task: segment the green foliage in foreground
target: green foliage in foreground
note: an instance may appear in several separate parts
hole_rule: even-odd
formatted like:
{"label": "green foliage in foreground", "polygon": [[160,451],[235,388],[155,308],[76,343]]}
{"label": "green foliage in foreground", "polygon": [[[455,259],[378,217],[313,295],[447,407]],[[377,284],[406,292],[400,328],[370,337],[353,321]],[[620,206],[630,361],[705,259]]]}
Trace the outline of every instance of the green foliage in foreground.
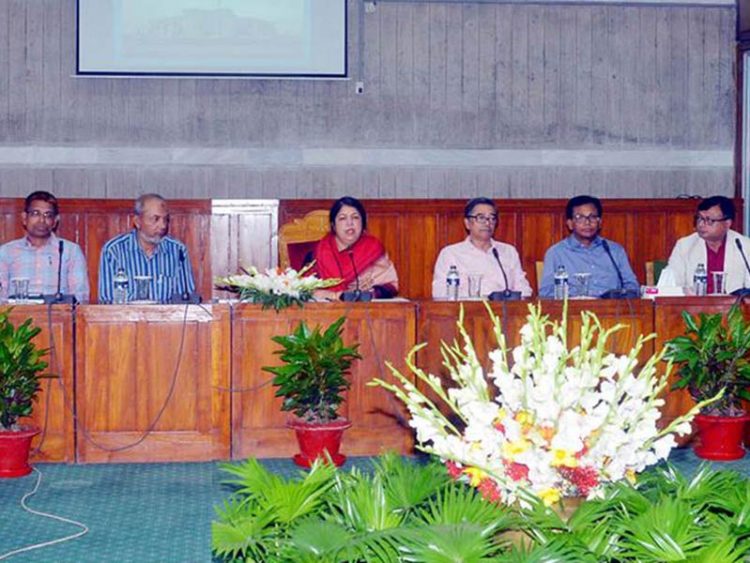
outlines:
{"label": "green foliage in foreground", "polygon": [[750,557],[750,481],[736,473],[701,467],[692,478],[687,478],[668,465],[645,472],[636,487],[621,483],[608,487],[605,500],[584,501],[566,522],[554,511],[540,504],[526,511],[486,502],[475,489],[449,480],[443,466],[434,462],[421,465],[391,454],[379,458],[372,474],[353,469],[350,473],[317,463],[310,472],[288,480],[270,473],[254,458],[240,464],[224,464],[222,469],[231,475],[235,492],[217,510],[218,519],[212,525],[212,548],[219,561],[326,563],[355,562],[569,562],[741,562]]}

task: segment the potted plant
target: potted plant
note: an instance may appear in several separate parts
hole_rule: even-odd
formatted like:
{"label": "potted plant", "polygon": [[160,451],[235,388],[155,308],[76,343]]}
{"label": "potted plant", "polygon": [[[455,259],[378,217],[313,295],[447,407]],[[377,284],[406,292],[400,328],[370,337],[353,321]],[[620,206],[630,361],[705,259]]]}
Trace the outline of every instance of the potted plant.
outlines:
{"label": "potted plant", "polygon": [[275,395],[283,398],[282,410],[291,412],[296,416],[287,423],[296,433],[301,452],[293,457],[296,464],[308,468],[317,457],[328,455],[337,466],[343,464],[346,458],[339,451],[343,431],[352,425],[350,421],[337,415],[337,410],[343,400],[343,394],[351,385],[347,378],[353,361],[361,357],[357,352],[358,345],[345,346],[341,337],[345,317],[341,317],[324,331],[318,325],[312,330],[302,321],[292,334],[271,338],[283,348],[275,352],[285,364],[280,366],[264,367],[263,370],[274,374],[273,383],[278,388]]}
{"label": "potted plant", "polygon": [[34,401],[41,388],[39,381],[41,372],[46,369],[48,364],[40,359],[46,354],[47,350],[38,349],[32,341],[42,329],[32,326],[32,320],[28,319],[16,328],[9,319],[10,308],[0,312],[0,477],[19,477],[31,472],[28,460],[31,442],[34,436],[39,433],[39,429],[18,424],[19,418],[31,416]]}
{"label": "potted plant", "polygon": [[722,394],[717,400],[702,408],[695,420],[698,432],[698,441],[694,446],[695,453],[700,457],[713,460],[729,460],[742,458],[745,453],[742,443],[745,423],[748,419],[740,401],[750,399],[748,388],[750,384],[750,324],[745,322],[740,308],[734,305],[727,314],[725,323],[722,314],[700,314],[697,319],[685,310],[682,314],[686,327],[686,333],[667,342],[667,351],[665,358],[681,363],[673,389],[686,389],[697,403]]}

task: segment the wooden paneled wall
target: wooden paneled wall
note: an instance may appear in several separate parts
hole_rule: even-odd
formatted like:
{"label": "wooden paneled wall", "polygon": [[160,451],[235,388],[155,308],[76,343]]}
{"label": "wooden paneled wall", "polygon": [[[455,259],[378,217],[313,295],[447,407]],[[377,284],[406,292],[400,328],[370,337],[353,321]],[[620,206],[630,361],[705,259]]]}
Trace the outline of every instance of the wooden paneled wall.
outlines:
{"label": "wooden paneled wall", "polygon": [[[105,243],[111,238],[132,228],[133,210],[133,200],[110,200],[64,199],[59,202],[61,219],[58,230],[59,235],[80,245],[86,258],[91,286],[91,303],[96,302],[98,294],[97,285],[100,252]],[[206,200],[178,200],[169,202],[171,218],[170,234],[187,244],[192,264],[198,292],[206,298],[211,294],[212,285],[210,232],[211,228],[211,203]],[[0,243],[23,236],[22,215],[24,199],[0,198]]]}
{"label": "wooden paneled wall", "polygon": [[[413,298],[430,298],[433,267],[440,249],[446,245],[462,240],[466,236],[462,219],[465,200],[363,200],[368,216],[368,230],[382,240],[397,268],[403,295]],[[645,261],[667,259],[677,239],[693,232],[693,217],[698,203],[694,200],[615,200],[603,201],[603,236],[624,245],[638,279],[645,284]],[[502,200],[497,202],[500,216],[495,238],[514,245],[517,249],[532,287],[537,288],[535,262],[543,260],[546,249],[568,235],[564,216],[565,200]],[[332,202],[328,200],[282,200],[279,211],[280,225],[316,209],[328,209]],[[739,210],[738,222],[742,220]]]}

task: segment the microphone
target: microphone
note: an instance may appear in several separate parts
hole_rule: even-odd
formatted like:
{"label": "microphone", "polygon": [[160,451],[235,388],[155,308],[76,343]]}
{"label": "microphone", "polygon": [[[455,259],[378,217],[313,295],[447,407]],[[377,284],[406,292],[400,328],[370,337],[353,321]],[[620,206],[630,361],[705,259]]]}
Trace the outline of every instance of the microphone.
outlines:
{"label": "microphone", "polygon": [[365,292],[361,291],[360,286],[359,274],[357,270],[355,261],[353,255],[353,251],[350,246],[347,250],[347,252],[351,261],[353,270],[355,275],[355,291],[346,291],[342,292],[340,299],[346,302],[371,301],[373,297],[373,292]]}
{"label": "microphone", "polygon": [[189,290],[186,262],[186,257],[183,248],[179,248],[178,259],[180,263],[180,276],[184,289],[182,293],[175,293],[170,300],[171,303],[176,304],[199,304],[201,300],[200,296],[195,294],[191,294]]}
{"label": "microphone", "polygon": [[64,241],[60,238],[58,245],[58,259],[57,282],[57,291],[52,295],[42,295],[41,297],[45,304],[50,304],[61,303],[74,304],[76,303],[76,299],[74,295],[66,295],[62,293],[61,288]]}
{"label": "microphone", "polygon": [[624,280],[621,272],[611,252],[608,240],[601,238],[602,245],[610,260],[616,272],[618,279],[618,288],[608,290],[601,295],[600,297],[604,299],[621,299],[636,298],[640,296],[636,290],[629,290],[624,288]]}
{"label": "microphone", "polygon": [[61,284],[62,270],[63,255],[64,245],[64,241],[59,239],[58,254],[58,261],[57,284],[57,291],[55,295],[55,300],[58,301],[62,300]]}
{"label": "microphone", "polygon": [[497,248],[493,246],[492,253],[501,271],[505,285],[505,291],[496,291],[489,294],[488,299],[492,301],[519,300],[521,299],[521,291],[512,291],[510,290],[507,276],[499,256]]}
{"label": "microphone", "polygon": [[[746,256],[741,242],[738,237],[735,241],[736,246],[742,258],[745,265],[747,271],[750,273],[750,265]],[[743,287],[733,291],[731,295],[740,296],[746,296],[750,295],[750,289],[745,287],[743,282]]]}

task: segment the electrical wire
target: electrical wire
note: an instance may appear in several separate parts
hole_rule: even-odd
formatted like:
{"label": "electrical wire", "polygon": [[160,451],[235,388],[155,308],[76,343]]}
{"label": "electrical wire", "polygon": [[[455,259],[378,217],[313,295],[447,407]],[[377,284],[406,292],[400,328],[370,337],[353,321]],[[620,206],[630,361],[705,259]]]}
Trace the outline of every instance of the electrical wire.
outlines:
{"label": "electrical wire", "polygon": [[52,540],[15,549],[0,555],[0,560],[6,560],[13,556],[23,553],[73,540],[78,538],[88,533],[90,529],[84,524],[77,521],[53,514],[32,509],[26,503],[27,499],[33,496],[39,489],[42,479],[42,472],[35,468],[31,469],[38,474],[37,480],[34,488],[23,496],[20,502],[20,506],[27,512],[34,515],[79,527],[81,530],[73,534]]}

